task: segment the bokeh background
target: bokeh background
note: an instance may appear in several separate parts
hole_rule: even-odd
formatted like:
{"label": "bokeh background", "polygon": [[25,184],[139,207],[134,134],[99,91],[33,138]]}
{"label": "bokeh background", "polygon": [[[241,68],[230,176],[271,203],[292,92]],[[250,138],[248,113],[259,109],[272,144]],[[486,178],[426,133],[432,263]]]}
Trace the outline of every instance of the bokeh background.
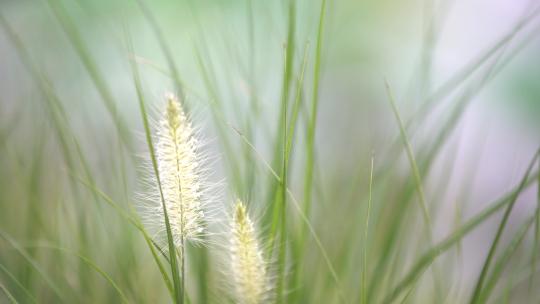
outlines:
{"label": "bokeh background", "polygon": [[[182,94],[211,153],[218,156],[208,179],[223,183],[220,203],[226,211],[237,196],[249,202],[264,237],[270,228],[268,220],[275,181],[264,164],[265,160],[279,173],[279,130],[286,50],[292,45],[292,93],[303,80],[299,118],[291,159],[288,185],[300,203],[305,200],[306,137],[312,99],[320,1],[294,0],[294,32],[290,41],[291,4],[287,1],[205,1],[1,0],[0,49],[0,284],[20,302],[118,303],[118,293],[85,259],[105,271],[133,303],[164,303],[171,300],[141,235],[80,180],[91,181],[126,211],[142,212],[136,194],[142,192],[140,157],[148,155],[132,68],[137,68],[150,115],[155,121],[163,107],[165,92]],[[298,303],[339,303],[339,288],[353,304],[360,299],[362,254],[368,247],[369,303],[382,303],[411,267],[432,245],[426,238],[413,175],[385,86],[388,81],[418,164],[432,223],[433,242],[442,240],[517,186],[540,145],[540,20],[537,1],[483,0],[426,0],[374,1],[328,0],[326,6],[320,61],[319,104],[316,129],[312,208],[308,216],[338,275],[341,286],[337,288],[313,236],[303,242],[296,239],[304,224],[294,207],[289,207],[289,248],[302,244],[303,254],[289,252],[287,266],[291,277],[300,272],[300,280],[286,289]],[[413,303],[467,303],[501,220],[501,211],[487,219],[442,255],[434,264],[441,287],[433,285],[431,270],[424,273],[404,300]],[[508,258],[488,302],[531,303],[540,296],[535,278],[535,229],[533,224]],[[227,268],[221,264],[223,244],[205,249],[195,248],[189,258],[188,292],[193,303],[232,301],[225,287]],[[537,208],[537,186],[532,185],[521,192],[502,236],[499,258]],[[371,158],[374,162],[373,199],[369,238],[364,240]],[[0,294],[0,302],[10,302],[6,292]],[[201,261],[201,249],[210,257]]]}

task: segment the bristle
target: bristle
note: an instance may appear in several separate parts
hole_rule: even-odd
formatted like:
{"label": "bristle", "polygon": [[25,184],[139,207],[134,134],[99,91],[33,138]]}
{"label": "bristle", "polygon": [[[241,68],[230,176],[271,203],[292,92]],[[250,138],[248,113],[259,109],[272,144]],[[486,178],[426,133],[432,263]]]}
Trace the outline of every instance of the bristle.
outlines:
{"label": "bristle", "polygon": [[268,290],[268,282],[266,264],[264,260],[253,224],[248,215],[244,204],[239,200],[235,207],[231,231],[231,263],[237,299],[240,304],[255,304],[262,303]]}
{"label": "bristle", "polygon": [[172,94],[167,96],[167,105],[157,133],[158,140],[156,150],[161,185],[173,234],[178,246],[181,238],[188,240],[198,240],[204,230],[204,215],[202,205],[202,185],[198,152],[199,143],[195,136],[192,126],[177,98]]}

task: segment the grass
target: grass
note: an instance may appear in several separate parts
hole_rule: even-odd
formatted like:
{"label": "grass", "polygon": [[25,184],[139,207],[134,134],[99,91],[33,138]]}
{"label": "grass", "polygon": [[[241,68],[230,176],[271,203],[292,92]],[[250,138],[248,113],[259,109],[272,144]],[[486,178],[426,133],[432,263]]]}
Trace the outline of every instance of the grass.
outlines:
{"label": "grass", "polygon": [[[524,156],[514,162],[517,183],[502,165],[487,173],[476,163],[468,174],[459,174],[458,151],[466,114],[484,91],[496,90],[502,76],[538,36],[537,7],[522,15],[507,30],[501,29],[497,39],[451,74],[439,78],[435,71],[444,18],[438,10],[449,8],[425,2],[424,28],[419,41],[419,64],[412,66],[411,94],[401,96],[402,79],[370,87],[364,72],[343,72],[357,63],[341,53],[359,47],[368,49],[377,48],[376,42],[347,40],[358,31],[345,19],[362,11],[386,12],[382,6],[349,2],[288,0],[284,2],[233,1],[229,3],[143,1],[75,3],[65,0],[47,0],[32,8],[0,4],[0,46],[7,54],[0,66],[15,71],[4,87],[6,94],[0,97],[0,216],[0,302],[15,303],[433,303],[529,303],[540,296],[536,289],[540,232],[540,151],[520,151],[520,155],[533,155],[524,171]],[[160,173],[163,157],[158,157],[159,138],[155,131],[166,101],[159,96],[174,90],[203,142],[214,137],[207,149],[220,156],[214,164],[203,159],[192,166],[209,165],[208,180],[225,186],[216,195],[220,211],[203,210],[207,232],[200,245],[189,242],[173,228],[185,227],[184,188],[179,186],[179,203],[169,207]],[[160,204],[162,228],[150,226],[146,193]],[[508,161],[499,151],[473,146],[465,157],[481,161],[484,154]],[[476,185],[473,176],[496,174],[504,177],[505,185]],[[498,200],[482,201],[486,187],[497,188],[486,194],[500,195]],[[349,96],[346,81],[362,86]],[[155,176],[156,187],[144,183],[146,176]],[[237,223],[234,238],[227,223],[234,219]],[[465,266],[478,259],[482,261],[462,274]],[[172,217],[168,210],[176,210],[181,216]],[[146,167],[139,154],[151,161]],[[361,18],[370,29],[370,18]],[[227,240],[235,239],[234,249]]]}

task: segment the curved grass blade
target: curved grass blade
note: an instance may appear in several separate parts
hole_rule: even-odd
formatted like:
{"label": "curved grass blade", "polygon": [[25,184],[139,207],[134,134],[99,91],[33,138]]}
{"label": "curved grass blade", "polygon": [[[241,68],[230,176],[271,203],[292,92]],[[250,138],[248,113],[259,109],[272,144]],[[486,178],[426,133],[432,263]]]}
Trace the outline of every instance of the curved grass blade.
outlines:
{"label": "curved grass blade", "polygon": [[478,301],[480,303],[486,303],[489,298],[501,275],[505,267],[512,256],[512,255],[518,248],[524,239],[527,232],[534,222],[535,217],[531,217],[523,224],[515,235],[510,243],[495,263],[493,271],[491,273],[490,278],[486,282],[485,287],[483,288]]}
{"label": "curved grass blade", "polygon": [[[455,107],[449,115],[447,119],[437,133],[435,141],[429,148],[418,168],[421,176],[427,175],[438,153],[451,134],[464,111],[468,103],[471,99],[493,74],[502,55],[502,51],[488,69],[482,76],[478,83],[474,83],[467,88],[458,99]],[[388,254],[395,245],[395,240],[398,234],[398,230],[403,220],[403,214],[414,191],[407,190],[404,201],[407,202],[399,205],[400,211],[395,213],[394,219],[391,221],[390,232],[384,246],[384,252],[382,257],[379,261],[375,271],[374,276],[371,281],[368,296],[368,302],[377,291],[382,277],[386,273]],[[390,168],[390,164],[386,164],[386,169]]]}
{"label": "curved grass blade", "polygon": [[501,49],[505,49],[518,33],[519,33],[539,15],[540,9],[537,9],[529,15],[518,21],[517,23],[509,32],[478,56],[472,60],[436,89],[433,93],[422,102],[422,108],[415,114],[411,120],[406,123],[406,128],[417,118],[423,119],[436,104],[435,102],[443,98],[449,94],[462,83],[470,77],[476,71],[497,54]]}
{"label": "curved grass blade", "polygon": [[37,303],[36,299],[26,287],[9,271],[4,265],[0,264],[0,270],[2,270],[26,295],[31,301],[33,303]]}
{"label": "curved grass blade", "polygon": [[1,237],[8,242],[10,246],[14,248],[37,272],[41,276],[45,282],[51,289],[61,302],[67,303],[65,296],[61,290],[53,281],[48,275],[46,271],[43,270],[33,258],[29,256],[23,248],[13,239],[6,233],[2,230],[0,230],[0,237]]}
{"label": "curved grass blade", "polygon": [[422,179],[420,175],[413,151],[407,136],[403,123],[396,106],[394,98],[389,85],[385,79],[385,84],[387,95],[397,122],[398,122],[401,137],[406,149],[407,154],[415,182],[416,189],[418,193],[420,203],[423,214],[424,220],[426,224],[428,233],[428,238],[431,243],[432,237],[432,224],[428,209],[422,184]]}
{"label": "curved grass blade", "polygon": [[85,44],[73,21],[70,17],[65,9],[58,0],[47,0],[47,2],[56,19],[59,23],[70,42],[87,71],[94,85],[104,102],[105,106],[114,122],[123,143],[129,148],[131,148],[131,136],[129,130],[125,121],[119,114],[112,94],[102,74],[99,70],[96,63],[92,58],[91,54],[88,48]]}
{"label": "curved grass blade", "polygon": [[[341,284],[335,268],[332,263],[328,254],[316,232],[314,228],[310,222],[307,216],[304,214],[300,204],[298,202],[288,187],[286,190],[291,200],[292,204],[297,211],[301,219],[305,224],[319,250],[321,253],[323,258],[334,281],[339,297],[343,303],[347,303],[346,297],[342,290]],[[281,183],[281,178],[264,158],[239,130],[231,126],[231,127],[242,139],[254,152],[258,158],[278,183]]]}
{"label": "curved grass blade", "polygon": [[121,208],[119,204],[115,202],[108,196],[92,184],[79,178],[77,178],[83,185],[100,197],[110,206],[123,218],[133,225],[136,229],[140,231],[147,244],[164,280],[167,288],[171,294],[171,296],[174,296],[173,289],[170,279],[161,261],[160,260],[156,249],[160,252],[165,259],[170,263],[169,259],[163,250],[152,240],[150,236],[141,223],[138,219],[131,216],[126,211]]}
{"label": "curved grass blade", "polygon": [[18,302],[5,286],[0,282],[0,288],[4,293],[10,301],[11,303],[18,304]]}
{"label": "curved grass blade", "polygon": [[520,183],[518,190],[511,199],[510,203],[507,207],[500,223],[494,239],[491,246],[487,257],[483,266],[479,277],[475,286],[473,294],[471,298],[470,303],[477,303],[479,299],[480,293],[483,287],[483,284],[488,271],[491,261],[493,258],[496,251],[497,247],[510,215],[519,194],[524,187],[530,173],[536,161],[536,159],[540,153],[540,150],[538,150],[528,168],[524,177]]}
{"label": "curved grass blade", "polygon": [[274,146],[274,157],[272,162],[276,167],[281,165],[281,182],[272,184],[274,198],[271,206],[271,210],[272,217],[268,249],[272,252],[277,234],[280,233],[280,243],[278,249],[278,271],[277,286],[276,290],[279,304],[282,301],[281,296],[284,278],[284,273],[286,250],[286,236],[285,232],[286,228],[286,195],[288,168],[288,160],[286,159],[287,131],[288,114],[291,84],[293,76],[294,65],[296,24],[296,0],[289,0],[288,5],[287,42],[285,46],[284,63],[283,69],[279,120],[277,126],[276,142]]}
{"label": "curved grass blade", "polygon": [[[159,175],[159,171],[152,141],[151,132],[150,128],[140,81],[135,65],[132,64],[134,81],[137,93],[139,103],[139,107],[144,127],[146,140],[148,147],[154,172],[158,185],[163,210],[166,229],[168,245],[171,270],[174,285],[175,303],[184,304],[184,290],[183,285],[184,277],[180,278],[179,268],[177,262],[176,249],[174,243],[165,201]],[[184,267],[182,264],[180,267]]]}
{"label": "curved grass blade", "polygon": [[[300,74],[297,80],[297,86],[294,103],[293,104],[291,120],[288,132],[285,153],[285,160],[289,161],[295,135],[295,130],[302,101],[302,94],[305,70],[307,65],[308,57],[308,48],[309,44],[306,44],[304,52]],[[299,284],[300,274],[302,270],[302,264],[300,263],[292,267],[292,272],[291,287],[294,291],[290,292],[288,298],[288,303],[296,303]],[[300,242],[295,242],[291,247],[294,261],[299,261],[303,255],[304,249],[304,231],[301,231],[299,236]]]}
{"label": "curved grass blade", "polygon": [[315,137],[318,113],[319,93],[319,89],[321,69],[321,60],[323,37],[327,4],[326,6],[326,0],[322,0],[321,2],[317,33],[316,44],[314,59],[313,81],[311,107],[309,117],[309,122],[307,126],[306,159],[304,193],[304,201],[303,212],[309,217],[311,206],[313,179],[313,173],[315,157]]}
{"label": "curved grass blade", "polygon": [[[538,173],[537,188],[537,205],[535,215],[535,219],[534,238],[532,255],[531,260],[532,258],[532,269],[536,269],[538,255],[540,248],[539,249],[540,243],[540,172]],[[529,283],[529,290],[530,292],[533,285],[534,277],[534,272],[531,276]],[[538,162],[538,166],[540,169],[540,158]]]}
{"label": "curved grass blade", "polygon": [[126,296],[112,278],[95,263],[87,257],[79,253],[70,251],[68,249],[51,245],[47,245],[39,244],[41,245],[26,246],[24,247],[29,247],[44,248],[56,250],[64,253],[71,254],[77,257],[87,265],[101,275],[115,290],[119,294],[121,298],[123,303],[130,303]]}
{"label": "curved grass blade", "polygon": [[[533,178],[529,178],[530,172],[524,175],[524,183],[521,183],[512,190],[491,204],[481,212],[469,220],[457,230],[440,242],[434,246],[418,259],[416,263],[411,268],[403,278],[387,296],[383,303],[390,303],[394,300],[415,281],[436,258],[449,249],[466,235],[503,207],[509,205],[511,201],[536,180]],[[533,160],[533,164],[536,158],[536,156]],[[535,172],[534,175],[538,173],[539,172]]]}
{"label": "curved grass blade", "polygon": [[372,155],[371,160],[369,185],[368,207],[367,207],[364,236],[363,245],[364,249],[363,250],[363,263],[361,275],[360,302],[362,304],[367,304],[367,268],[368,262],[367,264],[368,256],[367,258],[368,253],[367,246],[368,246],[369,226],[371,210],[372,200],[373,171],[374,165],[374,159]]}
{"label": "curved grass blade", "polygon": [[[140,8],[144,16],[150,25],[158,41],[160,47],[167,61],[168,66],[174,82],[178,95],[184,100],[184,93],[183,89],[181,85],[182,82],[175,62],[170,48],[160,27],[156,19],[150,10],[142,0],[135,0]],[[183,105],[186,111],[188,111],[188,104]]]}

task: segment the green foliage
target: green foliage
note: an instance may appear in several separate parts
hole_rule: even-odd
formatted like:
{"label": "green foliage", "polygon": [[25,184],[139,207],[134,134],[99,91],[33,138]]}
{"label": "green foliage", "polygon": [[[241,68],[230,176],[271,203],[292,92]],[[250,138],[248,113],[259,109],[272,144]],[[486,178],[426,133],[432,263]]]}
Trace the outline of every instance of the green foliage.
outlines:
{"label": "green foliage", "polygon": [[[1,49],[16,59],[18,86],[0,100],[0,293],[0,303],[233,303],[226,225],[236,197],[244,201],[255,224],[271,283],[268,303],[460,303],[467,299],[472,303],[530,301],[540,296],[535,288],[540,247],[540,151],[536,151],[520,181],[491,203],[471,199],[473,177],[465,176],[456,189],[450,185],[456,181],[437,166],[457,167],[453,137],[473,99],[522,51],[538,30],[529,31],[540,10],[523,15],[512,28],[437,87],[431,69],[439,32],[435,30],[438,20],[428,5],[426,12],[427,28],[420,52],[422,57],[412,87],[419,92],[418,103],[406,103],[396,89],[379,80],[372,96],[330,96],[340,85],[339,70],[329,58],[335,50],[336,33],[353,29],[339,27],[338,8],[365,4],[320,0],[199,2],[193,1],[89,1],[48,0],[32,6],[0,4]],[[209,178],[227,185],[216,197],[224,212],[217,212],[202,246],[176,245],[162,191],[155,151],[154,108],[163,108],[164,99],[151,93],[169,89],[178,94],[186,111],[200,118],[201,139],[217,137],[207,148],[221,157],[210,165]],[[137,195],[151,189],[143,181],[149,174],[157,179],[165,226],[164,239],[146,223],[147,212]],[[485,228],[482,238],[488,240],[481,250],[482,264],[473,271],[474,278],[460,278],[467,237]],[[523,218],[513,212],[533,187],[538,193],[533,213]],[[329,128],[351,118],[367,119],[366,130]],[[534,95],[533,75],[514,86],[526,87]],[[26,13],[36,18],[23,27],[20,21]],[[151,162],[148,168],[136,155],[146,153]],[[364,140],[392,135],[393,141]],[[459,211],[454,220],[448,213],[448,208]],[[389,130],[378,130],[380,118]],[[361,108],[374,113],[349,113]],[[460,202],[449,202],[448,197],[457,197]],[[347,74],[356,83],[363,80]],[[370,143],[358,149],[355,143]]]}

